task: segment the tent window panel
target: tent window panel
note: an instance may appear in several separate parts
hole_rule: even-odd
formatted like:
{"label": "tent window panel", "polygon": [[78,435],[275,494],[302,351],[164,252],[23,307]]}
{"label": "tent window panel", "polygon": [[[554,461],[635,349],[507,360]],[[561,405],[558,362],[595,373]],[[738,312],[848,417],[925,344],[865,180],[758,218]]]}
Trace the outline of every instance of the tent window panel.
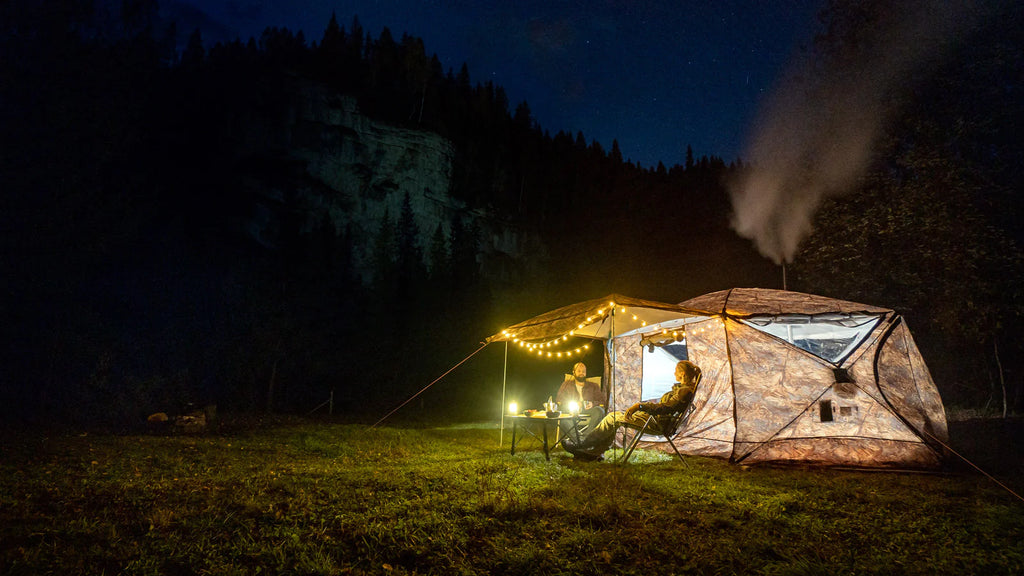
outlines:
{"label": "tent window panel", "polygon": [[856,340],[855,336],[851,336],[846,338],[831,338],[827,340],[821,340],[809,338],[799,339],[792,341],[795,345],[822,358],[835,358],[840,357],[845,350]]}
{"label": "tent window panel", "polygon": [[643,350],[643,362],[641,388],[641,400],[657,399],[670,390],[675,382],[675,368],[678,361],[687,359],[687,352],[685,343],[674,342],[663,346],[646,346]]}
{"label": "tent window panel", "polygon": [[853,314],[833,314],[811,315],[786,314],[774,316],[759,316],[747,318],[742,321],[749,326],[772,335],[808,352],[833,363],[839,363],[851,353],[869,336],[881,319],[881,315]]}

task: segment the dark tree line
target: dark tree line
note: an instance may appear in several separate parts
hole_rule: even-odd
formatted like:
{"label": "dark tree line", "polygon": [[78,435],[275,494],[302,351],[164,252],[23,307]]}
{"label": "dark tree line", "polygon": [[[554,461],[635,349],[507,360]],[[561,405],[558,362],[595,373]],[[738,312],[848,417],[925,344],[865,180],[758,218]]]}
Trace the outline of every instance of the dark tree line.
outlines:
{"label": "dark tree line", "polygon": [[[0,71],[0,118],[4,124],[3,269],[5,407],[15,413],[85,421],[105,419],[135,421],[150,411],[180,409],[185,402],[218,402],[226,410],[298,410],[316,405],[333,390],[342,411],[363,404],[379,409],[446,369],[472,343],[519,314],[514,299],[502,298],[501,313],[493,312],[493,287],[477,265],[478,230],[471,219],[455,218],[444,230],[417,230],[408,205],[377,224],[373,276],[357,283],[352,259],[353,233],[320,214],[311,232],[300,224],[311,218],[300,191],[314,185],[273,128],[286,122],[295,78],[304,78],[357,98],[362,111],[383,122],[440,133],[455,145],[456,155],[451,193],[466,204],[542,234],[554,247],[594,241],[565,226],[565,214],[578,214],[591,231],[628,225],[621,208],[640,219],[657,215],[656,205],[637,200],[656,194],[669,201],[684,180],[708,186],[706,212],[712,213],[718,173],[728,168],[718,159],[701,158],[684,167],[646,169],[623,160],[615,142],[609,150],[578,135],[544,133],[522,101],[513,111],[502,87],[472,82],[468,68],[444,71],[417,37],[368,34],[355,18],[344,28],[333,17],[319,41],[308,42],[301,32],[269,27],[259,38],[206,46],[198,29],[181,42],[175,25],[159,21],[155,2],[140,0],[120,5],[74,0],[14,1],[0,7],[0,52],[7,58]],[[252,207],[251,182],[280,191],[280,229],[270,245],[256,245],[239,233]],[[557,276],[581,259],[577,253],[550,256]],[[469,370],[466,387],[478,386],[479,374]],[[520,278],[544,288],[547,276]]]}
{"label": "dark tree line", "polygon": [[[579,133],[547,132],[533,119],[527,102],[512,105],[500,85],[474,83],[467,68],[445,71],[417,37],[369,34],[354,17],[346,27],[332,17],[319,41],[283,28],[269,28],[258,38],[206,46],[198,29],[180,44],[175,26],[158,21],[155,1],[127,1],[115,16],[100,16],[86,0],[12,1],[0,8],[0,54],[12,55],[0,69],[0,121],[4,126],[2,240],[5,385],[0,399],[10,412],[88,421],[106,418],[133,422],[153,410],[175,410],[183,402],[218,402],[224,410],[300,412],[316,406],[333,390],[338,410],[375,415],[424,386],[499,327],[555,306],[613,291],[675,301],[732,285],[780,286],[774,269],[728,229],[729,204],[722,183],[744,165],[688,152],[677,164],[645,167],[624,158],[616,141],[606,146]],[[968,84],[955,73],[930,79],[936,106],[916,108],[892,135],[892,148],[859,197],[856,211],[836,201],[821,216],[863,233],[813,237],[797,260],[800,289],[893,306],[908,313],[928,352],[956,346],[952,325],[969,326],[985,350],[1001,343],[1008,365],[1020,354],[1005,339],[1018,325],[1017,309],[1002,304],[1018,287],[993,280],[1017,272],[1019,153],[1009,127],[1019,124],[1019,109],[1000,108],[1006,116],[986,125],[957,122],[971,98],[957,95],[970,86],[985,86],[990,99],[1018,84],[1000,82],[1000,57],[1020,58],[1009,44],[994,51]],[[274,127],[286,125],[296,77],[357,98],[362,111],[380,121],[441,134],[455,146],[451,195],[469,205],[538,235],[547,247],[544,262],[507,264],[519,274],[503,284],[477,265],[480,231],[470,218],[455,217],[444,229],[418,230],[408,200],[373,226],[373,275],[358,282],[353,264],[354,232],[304,204],[302,190],[318,187]],[[459,370],[428,401],[443,406],[460,404],[466,414],[485,405],[483,382],[499,372],[492,358]],[[280,231],[262,245],[239,233],[253,208],[252,184],[279,192]],[[934,252],[920,257],[950,273],[932,286],[925,268],[906,267],[903,255],[927,235],[970,244],[970,259]],[[956,229],[923,207],[942,191],[941,204],[974,224]],[[963,381],[972,392],[989,385],[977,377]],[[972,270],[970,288],[958,280],[961,267]],[[938,303],[954,311],[936,318]]]}
{"label": "dark tree line", "polygon": [[[587,142],[583,134],[549,133],[535,122],[525,101],[512,108],[504,89],[489,82],[474,85],[465,63],[458,72],[443,70],[436,55],[428,56],[422,40],[404,33],[397,42],[387,27],[375,38],[364,30],[355,16],[347,29],[333,15],[320,41],[308,45],[303,33],[281,28],[267,28],[258,40],[238,41],[204,50],[200,32],[193,32],[178,68],[200,76],[182,81],[182,88],[191,89],[190,81],[198,81],[214,99],[220,93],[224,107],[257,98],[267,112],[275,113],[274,104],[285,104],[277,90],[282,84],[268,86],[268,77],[295,74],[312,79],[342,93],[357,96],[361,111],[396,125],[435,132],[455,143],[457,155],[452,193],[458,199],[522,221],[541,222],[550,230],[558,228],[557,216],[573,209],[609,211],[652,190],[664,196],[680,189],[691,190],[696,179],[714,186],[728,166],[716,157],[687,158],[685,166],[643,168],[624,159],[616,141],[607,152],[601,142]],[[209,127],[209,117],[196,123]]]}

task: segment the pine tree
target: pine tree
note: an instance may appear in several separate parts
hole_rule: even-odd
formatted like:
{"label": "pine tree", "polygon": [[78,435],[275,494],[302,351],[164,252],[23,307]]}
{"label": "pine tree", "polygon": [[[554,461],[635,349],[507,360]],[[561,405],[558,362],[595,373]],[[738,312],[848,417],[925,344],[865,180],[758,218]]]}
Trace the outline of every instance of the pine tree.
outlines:
{"label": "pine tree", "polygon": [[336,14],[332,12],[331,18],[326,28],[318,48],[318,72],[329,85],[339,89],[342,85],[340,78],[345,64],[346,34],[337,21]]}
{"label": "pine tree", "polygon": [[613,139],[611,150],[609,154],[609,157],[616,167],[622,164],[624,160],[617,139]]}
{"label": "pine tree", "polygon": [[196,28],[190,35],[181,57],[181,67],[188,69],[198,68],[202,64],[205,57],[205,51],[201,34],[200,29]]}
{"label": "pine tree", "polygon": [[338,243],[337,258],[337,280],[341,293],[346,294],[352,292],[360,283],[354,272],[353,251],[353,234],[351,222],[346,227]]}
{"label": "pine tree", "polygon": [[460,217],[456,214],[451,225],[451,273],[455,291],[468,290],[474,288],[478,281],[477,250],[477,241],[475,227],[465,227]]}
{"label": "pine tree", "polygon": [[333,277],[336,265],[338,240],[336,228],[329,212],[325,212],[322,217],[316,231],[316,235],[314,248],[317,252],[316,256],[313,260],[313,265],[317,267],[323,277],[329,278]]}
{"label": "pine tree", "polygon": [[367,44],[370,51],[369,64],[369,93],[370,97],[362,102],[364,109],[382,117],[392,119],[398,119],[401,99],[399,78],[401,71],[398,47],[389,28],[385,26],[376,42]]}
{"label": "pine tree", "polygon": [[528,103],[524,100],[516,106],[513,117],[513,122],[518,128],[529,130],[533,125],[533,120],[531,111]]}
{"label": "pine tree", "polygon": [[319,47],[321,52],[334,58],[339,57],[344,48],[345,40],[345,34],[337,20],[336,15],[333,11],[330,20],[326,28]]}
{"label": "pine tree", "polygon": [[426,273],[424,268],[422,250],[419,239],[420,234],[412,208],[409,194],[406,192],[403,199],[397,230],[397,268],[396,289],[399,302],[413,301],[418,288],[426,278]]}
{"label": "pine tree", "polygon": [[436,227],[431,239],[429,251],[429,278],[431,282],[435,287],[442,288],[446,284],[450,274],[450,256],[446,237],[440,222]]}
{"label": "pine tree", "polygon": [[386,208],[384,214],[380,222],[374,242],[373,257],[373,281],[374,291],[380,301],[386,306],[394,301],[395,291],[395,230]]}
{"label": "pine tree", "polygon": [[400,46],[400,51],[402,59],[402,88],[403,96],[407,98],[409,103],[409,114],[407,120],[419,124],[422,120],[428,82],[430,78],[430,63],[426,56],[423,40],[404,34]]}

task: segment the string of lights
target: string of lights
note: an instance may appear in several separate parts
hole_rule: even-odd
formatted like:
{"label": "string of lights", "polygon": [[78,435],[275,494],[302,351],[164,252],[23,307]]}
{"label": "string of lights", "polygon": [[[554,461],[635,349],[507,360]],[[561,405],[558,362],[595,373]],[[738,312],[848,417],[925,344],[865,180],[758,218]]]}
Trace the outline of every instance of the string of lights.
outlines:
{"label": "string of lights", "polygon": [[[502,331],[502,335],[517,346],[520,350],[540,358],[558,360],[576,357],[585,355],[590,349],[590,344],[584,344],[577,346],[572,346],[569,342],[570,338],[576,337],[576,333],[593,324],[603,321],[618,309],[618,314],[627,315],[642,328],[648,326],[647,322],[636,315],[629,312],[625,306],[617,306],[615,302],[609,302],[607,306],[602,307],[587,315],[585,319],[574,328],[563,334],[552,339],[534,342],[523,339],[507,329]],[[661,334],[676,341],[685,341],[688,329],[685,324],[681,327],[672,329],[666,328],[662,329]],[[691,330],[691,334],[699,334],[707,329],[709,325],[704,325]],[[722,322],[721,318],[715,316],[714,321],[718,323]]]}

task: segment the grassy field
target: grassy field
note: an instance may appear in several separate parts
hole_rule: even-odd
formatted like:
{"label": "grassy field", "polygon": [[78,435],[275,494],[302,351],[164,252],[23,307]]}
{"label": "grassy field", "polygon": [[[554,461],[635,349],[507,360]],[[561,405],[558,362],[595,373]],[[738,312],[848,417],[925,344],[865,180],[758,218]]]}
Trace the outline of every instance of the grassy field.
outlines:
{"label": "grassy field", "polygon": [[[1024,489],[1019,463],[983,455],[984,440],[962,444],[1007,487],[964,467],[943,475],[738,467],[718,460],[690,457],[685,465],[659,453],[645,451],[627,465],[577,462],[559,449],[547,463],[537,445],[525,442],[514,457],[498,445],[498,430],[492,427],[404,428],[293,420],[232,426],[225,423],[203,435],[109,434],[4,432],[0,455],[0,574],[540,574],[1024,574],[1024,502],[1014,495]],[[1004,437],[1000,446],[1017,446]]]}

